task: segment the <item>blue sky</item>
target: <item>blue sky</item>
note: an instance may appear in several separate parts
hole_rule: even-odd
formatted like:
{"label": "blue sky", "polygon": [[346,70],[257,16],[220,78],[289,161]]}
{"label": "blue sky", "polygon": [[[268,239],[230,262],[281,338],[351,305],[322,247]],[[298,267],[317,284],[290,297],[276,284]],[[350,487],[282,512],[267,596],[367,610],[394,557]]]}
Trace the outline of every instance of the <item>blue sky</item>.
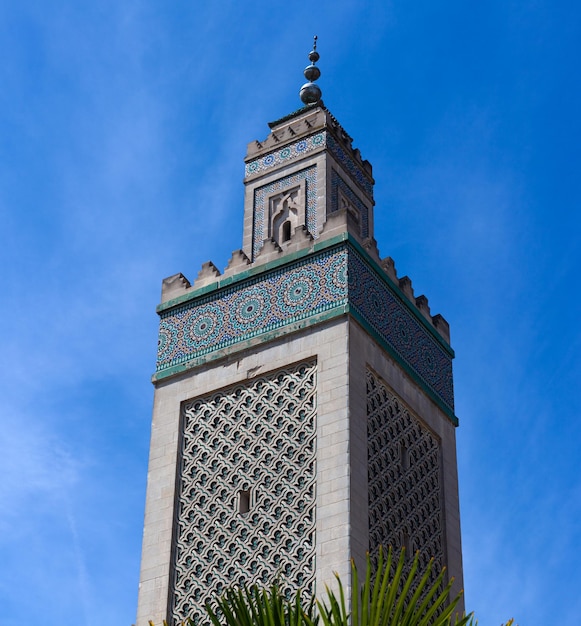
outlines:
{"label": "blue sky", "polygon": [[154,367],[161,278],[181,271],[193,281],[202,263],[210,259],[221,269],[241,243],[243,197],[242,176],[246,143],[267,136],[267,123],[296,109],[313,33],[318,33],[323,99],[373,165],[376,182],[376,236],[382,256],[393,256],[400,276],[410,275],[416,292],[428,295],[432,313],[441,313],[450,321],[455,360],[458,450],[467,607],[487,626],[514,616],[522,626],[577,625],[581,611],[578,558],[581,543],[580,414],[580,247],[581,7],[562,0],[465,2],[322,0],[316,3],[92,0],[22,0],[0,6],[0,292],[2,296],[0,407],[0,626],[13,626],[41,618],[62,626],[131,625],[135,613],[153,387],[148,382]]}

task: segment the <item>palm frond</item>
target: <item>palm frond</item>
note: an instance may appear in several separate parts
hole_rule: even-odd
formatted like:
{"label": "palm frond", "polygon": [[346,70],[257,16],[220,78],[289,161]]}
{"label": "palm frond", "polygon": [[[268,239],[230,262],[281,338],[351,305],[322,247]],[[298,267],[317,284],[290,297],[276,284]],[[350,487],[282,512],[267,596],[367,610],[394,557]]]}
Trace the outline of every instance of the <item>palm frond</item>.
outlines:
{"label": "palm frond", "polygon": [[[394,563],[392,549],[387,552],[387,559],[380,548],[375,572],[370,558],[367,554],[365,578],[363,584],[359,584],[359,576],[356,565],[352,563],[351,614],[348,614],[345,603],[343,586],[338,578],[339,598],[333,590],[326,588],[326,598],[317,603],[324,626],[451,626],[456,607],[460,599],[460,595],[450,600],[452,581],[443,587],[445,570],[441,571],[432,583],[432,565],[431,561],[422,576],[419,573],[419,554],[416,553],[408,574],[405,574],[405,550],[401,551],[397,564]],[[456,619],[455,626],[465,626],[474,622],[470,615]]]}
{"label": "palm frond", "polygon": [[206,610],[214,626],[317,626],[318,620],[315,609],[314,599],[306,603],[302,600],[301,593],[297,592],[293,599],[287,599],[282,592],[279,585],[275,582],[269,589],[262,588],[255,584],[241,589],[228,589],[221,597],[216,600],[216,608],[206,603]]}
{"label": "palm frond", "polygon": [[[461,598],[461,593],[454,597],[450,597],[453,579],[445,583],[445,569],[434,575],[432,561],[422,573],[418,552],[408,568],[404,549],[395,561],[391,547],[386,554],[380,549],[375,568],[367,554],[365,575],[362,582],[355,563],[351,564],[352,577],[349,604],[340,578],[336,574],[337,590],[326,588],[323,599],[305,602],[303,594],[299,591],[291,598],[286,598],[277,581],[269,589],[254,585],[228,589],[215,601],[215,605],[206,604],[206,610],[213,626],[320,626],[328,626],[478,626],[473,614],[461,616],[457,615],[457,606]],[[516,626],[512,619],[504,626]]]}

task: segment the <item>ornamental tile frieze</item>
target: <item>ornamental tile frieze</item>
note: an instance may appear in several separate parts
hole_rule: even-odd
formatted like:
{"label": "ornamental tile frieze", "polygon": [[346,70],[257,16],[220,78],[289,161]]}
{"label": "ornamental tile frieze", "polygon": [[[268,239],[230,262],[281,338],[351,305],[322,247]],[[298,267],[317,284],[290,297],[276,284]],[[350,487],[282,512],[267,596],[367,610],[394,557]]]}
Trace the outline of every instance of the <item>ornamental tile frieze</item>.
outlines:
{"label": "ornamental tile frieze", "polygon": [[369,198],[373,198],[373,185],[366,176],[361,168],[353,159],[339,144],[330,134],[328,134],[327,141],[327,146],[336,159],[353,178],[364,191],[365,191]]}
{"label": "ornamental tile frieze", "polygon": [[350,308],[356,310],[373,329],[429,387],[452,411],[454,407],[452,364],[451,357],[445,352],[417,318],[410,314],[409,308],[387,288],[384,280],[356,253],[352,252],[349,256],[349,298]]}
{"label": "ornamental tile frieze", "polygon": [[273,167],[277,166],[296,157],[305,155],[321,147],[326,145],[327,132],[319,132],[319,133],[292,143],[279,150],[270,153],[247,163],[245,167],[245,175],[248,176],[268,171]]}
{"label": "ornamental tile frieze", "polygon": [[445,348],[406,300],[364,253],[359,254],[350,243],[344,242],[322,250],[289,264],[280,266],[220,289],[209,295],[201,295],[162,312],[158,344],[157,379],[187,366],[188,362],[257,337],[297,330],[296,322],[301,322],[300,327],[349,313],[365,326],[384,347],[431,395],[453,417],[452,351]]}
{"label": "ornamental tile frieze", "polygon": [[258,278],[221,291],[213,297],[197,300],[162,314],[158,344],[157,372],[218,349],[226,347],[326,311],[347,302],[347,250],[330,250],[289,266],[268,272]]}
{"label": "ornamental tile frieze", "polygon": [[361,167],[348,152],[343,149],[330,133],[323,131],[289,144],[278,150],[269,153],[251,161],[245,165],[245,177],[268,172],[273,168],[290,161],[298,157],[302,157],[323,147],[328,148],[335,158],[365,192],[369,198],[373,198],[373,186]]}

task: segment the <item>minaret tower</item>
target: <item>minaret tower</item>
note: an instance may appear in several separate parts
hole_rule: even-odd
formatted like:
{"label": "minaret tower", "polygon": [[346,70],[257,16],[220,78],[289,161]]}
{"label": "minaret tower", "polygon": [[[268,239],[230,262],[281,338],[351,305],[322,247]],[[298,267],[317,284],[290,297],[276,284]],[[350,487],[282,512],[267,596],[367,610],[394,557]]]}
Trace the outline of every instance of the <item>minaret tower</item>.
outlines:
{"label": "minaret tower", "polygon": [[262,141],[250,142],[245,160],[243,243],[222,274],[211,262],[205,263],[192,285],[181,273],[163,280],[157,367],[153,379],[155,390],[137,626],[166,619],[173,625],[188,617],[204,620],[203,603],[228,586],[254,581],[268,585],[277,575],[288,588],[319,592],[338,575],[349,586],[351,557],[363,564],[367,550],[374,554],[380,544],[419,550],[424,563],[433,556],[437,569],[446,565],[458,591],[462,585],[462,571],[452,374],[452,357],[448,325],[441,315],[432,316],[425,296],[415,297],[409,277],[398,278],[392,258],[380,258],[374,236],[373,170],[321,99],[316,38],[300,93],[304,107],[270,124],[270,134]]}

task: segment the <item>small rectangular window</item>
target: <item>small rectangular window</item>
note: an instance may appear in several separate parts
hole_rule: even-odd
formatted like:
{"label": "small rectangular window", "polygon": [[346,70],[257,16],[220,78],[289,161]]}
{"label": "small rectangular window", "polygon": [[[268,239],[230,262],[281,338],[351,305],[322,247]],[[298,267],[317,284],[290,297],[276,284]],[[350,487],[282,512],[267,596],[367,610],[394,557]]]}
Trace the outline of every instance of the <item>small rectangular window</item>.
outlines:
{"label": "small rectangular window", "polygon": [[404,443],[403,442],[400,446],[400,457],[401,464],[403,471],[407,471],[409,468],[409,453],[408,449]]}
{"label": "small rectangular window", "polygon": [[249,512],[250,508],[251,500],[250,495],[251,497],[250,489],[246,490],[240,490],[238,494],[238,510],[239,514],[243,515]]}

